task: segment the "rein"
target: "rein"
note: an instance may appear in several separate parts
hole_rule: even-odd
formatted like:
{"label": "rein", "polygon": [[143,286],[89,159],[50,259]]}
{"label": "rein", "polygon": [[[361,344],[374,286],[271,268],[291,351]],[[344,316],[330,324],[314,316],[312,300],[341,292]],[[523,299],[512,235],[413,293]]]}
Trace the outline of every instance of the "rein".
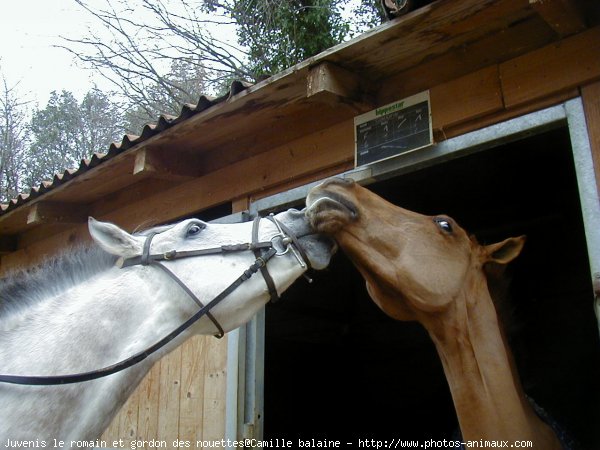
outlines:
{"label": "rein", "polygon": [[[92,371],[74,374],[50,376],[34,376],[0,375],[0,382],[13,384],[28,385],[59,385],[77,383],[101,378],[124,370],[142,361],[152,354],[158,351],[193,325],[205,315],[213,322],[218,331],[215,337],[220,338],[225,334],[223,328],[211,313],[212,309],[256,273],[260,271],[267,285],[271,298],[274,303],[279,297],[273,280],[267,269],[267,262],[275,256],[281,256],[291,251],[302,268],[308,268],[309,264],[307,256],[299,244],[298,237],[286,226],[271,215],[266,218],[276,225],[278,232],[268,241],[258,242],[258,229],[261,218],[257,216],[253,223],[252,239],[250,243],[227,245],[211,248],[188,251],[178,251],[174,250],[159,254],[151,254],[150,249],[153,237],[159,233],[149,233],[144,243],[142,255],[122,260],[117,265],[122,268],[138,265],[151,266],[159,268],[178,284],[184,291],[200,308],[195,314],[170,333],[146,349],[112,365]],[[257,258],[238,278],[222,291],[207,304],[203,305],[196,295],[169,269],[160,262],[190,257],[234,252],[253,251]],[[277,239],[284,250],[279,252],[275,245]]]}

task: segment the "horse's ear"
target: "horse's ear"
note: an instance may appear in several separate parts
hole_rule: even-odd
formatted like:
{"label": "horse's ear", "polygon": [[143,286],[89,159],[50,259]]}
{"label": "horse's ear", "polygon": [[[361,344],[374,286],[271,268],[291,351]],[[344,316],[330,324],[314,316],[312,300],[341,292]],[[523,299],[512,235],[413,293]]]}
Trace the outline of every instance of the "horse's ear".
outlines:
{"label": "horse's ear", "polygon": [[126,258],[132,257],[140,254],[142,249],[141,243],[133,236],[115,225],[107,222],[100,222],[89,216],[88,223],[88,227],[91,235],[98,245],[110,254]]}
{"label": "horse's ear", "polygon": [[516,258],[521,252],[526,240],[525,235],[513,238],[509,238],[501,242],[484,246],[485,258],[485,262],[491,262],[504,265],[507,264]]}

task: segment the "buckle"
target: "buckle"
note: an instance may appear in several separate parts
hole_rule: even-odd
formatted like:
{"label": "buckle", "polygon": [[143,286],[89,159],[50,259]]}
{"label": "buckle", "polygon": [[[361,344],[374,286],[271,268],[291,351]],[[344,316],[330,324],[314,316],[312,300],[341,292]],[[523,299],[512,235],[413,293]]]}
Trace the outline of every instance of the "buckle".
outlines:
{"label": "buckle", "polygon": [[278,233],[272,236],[270,240],[273,248],[276,248],[274,240],[280,237],[281,241],[281,245],[286,249],[282,252],[277,252],[275,256],[282,256],[286,254],[291,251],[291,252],[297,260],[300,266],[306,270],[307,266],[305,262],[298,252],[293,244],[293,240],[290,236],[286,235],[275,216],[271,212],[270,218],[277,228]]}
{"label": "buckle", "polygon": [[166,252],[163,254],[163,258],[168,261],[168,260],[172,260],[176,259],[177,252],[176,250],[173,250]]}

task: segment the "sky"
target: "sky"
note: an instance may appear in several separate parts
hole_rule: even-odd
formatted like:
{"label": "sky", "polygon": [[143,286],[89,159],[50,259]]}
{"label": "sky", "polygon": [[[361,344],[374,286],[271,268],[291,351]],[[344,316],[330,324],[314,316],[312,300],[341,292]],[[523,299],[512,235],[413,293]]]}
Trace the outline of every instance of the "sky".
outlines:
{"label": "sky", "polygon": [[[96,31],[99,23],[73,0],[0,0],[0,82],[5,79],[9,88],[16,86],[16,92],[19,98],[30,101],[32,107],[45,107],[52,91],[69,90],[80,102],[88,91],[95,86],[106,92],[115,88],[112,84],[101,76],[86,68],[68,51],[56,46],[69,44],[62,38],[76,39],[86,35],[90,27]],[[106,0],[86,0],[87,5],[101,9],[106,6]],[[229,34],[220,38],[228,39],[233,30],[221,26],[212,31],[218,35],[224,32]],[[145,12],[142,8],[137,8],[134,13],[142,18]]]}
{"label": "sky", "polygon": [[[84,67],[66,50],[55,46],[66,43],[61,37],[77,38],[85,35],[89,27],[97,26],[89,12],[84,11],[74,0],[0,0],[0,82],[5,79],[9,88],[16,87],[17,98],[29,101],[31,107],[45,108],[52,91],[60,92],[64,89],[73,93],[80,102],[86,93],[95,85],[102,90],[109,91],[112,87],[108,81]],[[88,5],[100,7],[106,6],[106,0],[87,0]],[[212,32],[223,33],[223,27],[218,27]],[[348,1],[349,9],[356,0]],[[144,14],[140,8],[135,14]],[[226,33],[233,33],[230,28]]]}
{"label": "sky", "polygon": [[[53,47],[62,43],[60,36],[71,37],[78,37],[84,34],[89,24],[89,13],[85,13],[71,0],[0,0],[0,81],[3,75],[9,87],[17,85],[16,89],[20,98],[24,98],[41,107],[45,106],[52,91],[70,90],[80,101],[94,84],[91,72],[77,66],[73,56],[63,49]],[[102,88],[103,80],[98,79],[99,88]]]}

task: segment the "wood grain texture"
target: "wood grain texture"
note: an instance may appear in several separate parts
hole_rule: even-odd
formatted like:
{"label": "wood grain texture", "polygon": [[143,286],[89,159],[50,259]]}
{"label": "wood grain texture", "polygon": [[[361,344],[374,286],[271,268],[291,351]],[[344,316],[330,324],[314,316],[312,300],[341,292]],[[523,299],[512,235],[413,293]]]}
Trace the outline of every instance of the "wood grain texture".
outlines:
{"label": "wood grain texture", "polygon": [[515,107],[542,97],[548,94],[566,90],[589,83],[600,78],[600,26],[572,37],[547,46],[511,60],[500,65],[500,75],[505,104],[507,108]]}
{"label": "wood grain texture", "polygon": [[431,89],[430,93],[433,124],[433,128],[441,130],[465,121],[470,120],[499,111],[504,108],[497,65],[491,66],[437,86]]}

